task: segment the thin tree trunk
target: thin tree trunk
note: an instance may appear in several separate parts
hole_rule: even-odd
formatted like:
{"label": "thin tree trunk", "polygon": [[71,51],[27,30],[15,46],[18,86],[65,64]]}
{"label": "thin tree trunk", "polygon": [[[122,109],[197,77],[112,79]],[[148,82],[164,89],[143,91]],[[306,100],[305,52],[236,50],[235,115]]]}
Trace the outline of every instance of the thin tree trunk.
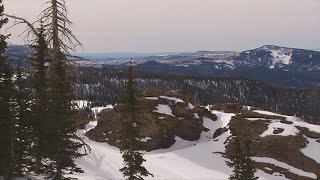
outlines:
{"label": "thin tree trunk", "polygon": [[10,167],[8,174],[8,179],[11,179],[13,169],[14,161],[14,120],[11,120],[12,124],[10,125],[12,126],[11,129],[11,161],[9,165]]}
{"label": "thin tree trunk", "polygon": [[52,36],[53,50],[54,52],[53,57],[54,57],[53,61],[56,61],[58,56],[58,54],[60,51],[59,35],[59,31],[58,14],[58,7],[57,0],[52,0],[52,6],[53,10],[52,17]]}
{"label": "thin tree trunk", "polygon": [[36,155],[36,162],[35,173],[39,175],[41,172],[41,164],[42,166],[41,162],[42,160],[41,153],[42,155],[41,151],[41,147],[39,144],[38,150],[39,150],[37,154]]}

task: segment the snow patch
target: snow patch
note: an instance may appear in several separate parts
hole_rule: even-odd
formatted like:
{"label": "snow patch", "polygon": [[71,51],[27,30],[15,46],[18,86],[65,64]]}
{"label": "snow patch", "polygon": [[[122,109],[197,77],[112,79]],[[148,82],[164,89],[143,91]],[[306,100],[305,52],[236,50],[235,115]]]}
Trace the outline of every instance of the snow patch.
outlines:
{"label": "snow patch", "polygon": [[214,110],[212,111],[211,112],[217,116],[217,122],[219,122],[222,128],[223,127],[227,127],[233,115],[234,116],[236,115],[233,113],[226,113]]}
{"label": "snow patch", "polygon": [[146,138],[140,140],[143,142],[148,142],[146,141],[153,139],[149,137],[144,137]]}
{"label": "snow patch", "polygon": [[185,102],[181,99],[173,97],[165,96],[160,96],[160,98],[165,99],[172,101],[175,101],[175,103],[181,102],[179,103],[183,103]]}
{"label": "snow patch", "polygon": [[164,114],[175,117],[172,112],[172,110],[168,105],[158,104],[156,107],[157,110],[152,111],[154,112],[158,112],[156,113]]}
{"label": "snow patch", "polygon": [[85,130],[88,131],[96,127],[98,122],[99,121],[93,121],[89,122],[89,123],[85,125]]}
{"label": "snow patch", "polygon": [[84,108],[89,107],[90,103],[89,101],[83,100],[75,100],[77,101],[72,101],[72,102],[74,105],[76,109],[80,109]]}
{"label": "snow patch", "polygon": [[251,106],[243,106],[242,108],[245,110],[250,110],[251,108]]}
{"label": "snow patch", "polygon": [[261,114],[263,114],[273,116],[277,116],[286,117],[283,115],[271,112],[260,110],[254,110],[254,112]]}
{"label": "snow patch", "polygon": [[91,108],[92,111],[95,115],[96,118],[97,114],[99,114],[102,110],[107,109],[112,109],[115,107],[112,105],[108,105],[104,107],[95,107]]}
{"label": "snow patch", "polygon": [[268,167],[265,167],[263,168],[269,171],[272,171],[272,169]]}
{"label": "snow patch", "polygon": [[310,131],[314,131],[315,132],[320,133],[320,126],[307,123],[296,117],[292,116],[287,116],[271,112],[259,110],[257,110],[253,111],[261,114],[269,115],[273,115],[278,116],[285,117],[287,121],[289,121],[293,123],[292,126],[296,126],[305,127],[309,129]]}
{"label": "snow patch", "polygon": [[[272,121],[269,125],[267,130],[259,136],[261,137],[265,137],[270,135],[287,136],[294,136],[298,134],[300,131],[295,127],[291,125],[293,124],[286,124],[276,121]],[[280,128],[285,130],[282,133],[276,134],[273,133],[274,129],[275,130]]]}
{"label": "snow patch", "polygon": [[252,157],[253,160],[257,162],[259,162],[273,164],[276,166],[281,167],[287,169],[291,172],[298,175],[303,176],[305,176],[313,179],[317,179],[317,175],[313,173],[309,172],[306,172],[302,170],[298,169],[283,162],[281,162],[277,160],[271,158],[265,157]]}
{"label": "snow patch", "polygon": [[287,52],[276,50],[270,50],[271,52],[271,56],[273,56],[272,63],[270,66],[271,69],[275,68],[275,65],[278,63],[280,63],[288,65],[291,63],[292,52],[291,51],[289,55],[286,55],[289,53]]}
{"label": "snow patch", "polygon": [[320,143],[318,143],[316,139],[311,139],[313,138],[304,137],[307,139],[308,143],[306,147],[301,149],[301,152],[306,156],[314,160],[318,163],[320,164]]}
{"label": "snow patch", "polygon": [[273,119],[259,118],[246,118],[247,120],[252,121],[264,120],[265,121],[280,121],[277,119]]}
{"label": "snow patch", "polygon": [[188,104],[189,109],[194,109],[195,107],[193,104],[189,103]]}
{"label": "snow patch", "polygon": [[151,100],[159,100],[159,98],[157,97],[145,97],[146,99]]}
{"label": "snow patch", "polygon": [[194,113],[194,117],[198,119],[201,117],[197,114],[199,113]]}

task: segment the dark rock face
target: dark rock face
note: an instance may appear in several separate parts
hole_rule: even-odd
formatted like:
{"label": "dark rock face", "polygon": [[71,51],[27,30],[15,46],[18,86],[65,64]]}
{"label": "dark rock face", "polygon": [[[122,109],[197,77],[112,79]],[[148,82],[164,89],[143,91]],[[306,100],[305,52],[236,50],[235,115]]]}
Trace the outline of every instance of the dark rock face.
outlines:
{"label": "dark rock face", "polygon": [[237,103],[221,103],[217,104],[214,104],[211,108],[211,109],[220,110],[226,113],[240,113],[241,111],[242,109],[243,111],[243,106]]}
{"label": "dark rock face", "polygon": [[[139,119],[141,119],[142,124],[142,136],[145,137],[144,141],[146,146],[146,150],[149,151],[162,148],[169,148],[175,143],[175,135],[185,140],[195,141],[199,139],[203,130],[203,117],[207,117],[213,120],[218,118],[202,107],[192,107],[189,102],[193,103],[192,96],[185,96],[175,92],[160,92],[157,90],[147,90],[142,94],[142,98],[139,99],[140,111]],[[109,144],[117,147],[121,146],[119,142],[121,126],[121,121],[123,117],[123,113],[125,110],[120,104],[112,109],[103,110],[98,116],[98,125],[86,134],[92,140],[100,142],[106,142]],[[172,111],[172,115],[156,112],[156,107],[160,104],[169,107]],[[166,98],[161,98],[160,94],[167,97],[179,98],[180,102]],[[157,100],[146,99],[145,95],[156,98]]]}
{"label": "dark rock face", "polygon": [[175,134],[183,139],[187,140],[194,141],[199,139],[202,131],[202,123],[201,121],[185,120],[180,120],[175,129]]}
{"label": "dark rock face", "polygon": [[216,139],[214,138],[218,137],[223,134],[223,133],[228,131],[228,128],[224,127],[225,128],[220,128],[215,131],[213,135],[213,139]]}

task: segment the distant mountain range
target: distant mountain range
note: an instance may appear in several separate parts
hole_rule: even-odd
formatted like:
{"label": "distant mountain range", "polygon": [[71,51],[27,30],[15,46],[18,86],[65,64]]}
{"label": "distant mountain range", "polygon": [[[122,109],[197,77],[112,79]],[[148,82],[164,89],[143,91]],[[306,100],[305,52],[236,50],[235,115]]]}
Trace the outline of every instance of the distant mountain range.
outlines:
{"label": "distant mountain range", "polygon": [[71,55],[80,57],[90,60],[97,60],[101,61],[110,60],[125,60],[133,58],[134,59],[139,59],[148,57],[153,56],[170,55],[174,55],[182,53],[180,52],[171,52],[153,53],[146,53],[128,52],[111,52],[107,53],[75,53]]}
{"label": "distant mountain range", "polygon": [[[83,57],[72,56],[68,57],[83,66],[94,66],[98,67],[107,66],[127,66],[130,59],[129,56],[133,56],[136,68],[143,70],[171,74],[183,74],[199,76],[215,76],[242,77],[266,82],[274,85],[296,87],[320,87],[320,52],[317,51],[282,47],[271,45],[266,45],[259,48],[242,52],[224,51],[201,51],[189,53],[172,53],[152,54],[151,52],[149,57],[147,52],[143,54],[135,53],[97,54],[91,54],[88,59],[88,55],[76,54]],[[33,49],[25,46],[9,46],[7,54],[11,59],[14,59],[13,63],[18,60],[24,61],[30,54]]]}
{"label": "distant mountain range", "polygon": [[302,87],[320,87],[320,52],[316,51],[281,47],[271,45],[267,45],[259,48],[238,53],[239,52],[225,52],[203,51],[170,56],[158,56],[148,57],[146,62],[140,63],[136,66],[140,69],[160,72],[165,73],[184,74],[206,76],[215,76],[242,77],[262,81],[279,86]]}

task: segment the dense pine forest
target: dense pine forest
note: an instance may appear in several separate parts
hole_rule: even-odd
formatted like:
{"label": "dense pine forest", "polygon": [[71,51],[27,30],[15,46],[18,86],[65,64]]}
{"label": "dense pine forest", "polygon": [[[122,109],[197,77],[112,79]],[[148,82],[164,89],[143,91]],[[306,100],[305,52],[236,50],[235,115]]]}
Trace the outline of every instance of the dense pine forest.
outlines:
{"label": "dense pine forest", "polygon": [[[245,79],[205,77],[198,77],[179,75],[168,75],[138,70],[135,72],[137,88],[141,89],[152,88],[157,88],[165,90],[180,90],[195,96],[202,105],[217,103],[230,102],[245,104],[276,112],[302,117],[308,122],[316,124],[320,123],[318,107],[320,107],[320,89],[308,89],[286,88],[271,86],[261,82]],[[107,66],[103,68],[87,67],[78,67],[79,74],[78,95],[78,99],[86,99],[98,106],[117,103],[119,95],[123,92],[126,78],[125,77],[126,69],[117,67]]]}

